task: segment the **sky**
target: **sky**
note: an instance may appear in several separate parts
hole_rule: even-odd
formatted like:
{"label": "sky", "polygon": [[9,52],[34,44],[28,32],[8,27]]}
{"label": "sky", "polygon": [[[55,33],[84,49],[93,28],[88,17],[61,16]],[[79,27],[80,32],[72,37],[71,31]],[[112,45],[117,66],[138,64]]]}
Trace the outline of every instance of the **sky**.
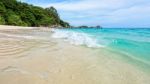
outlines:
{"label": "sky", "polygon": [[104,27],[108,27],[108,28],[112,27],[117,28],[138,28],[150,28],[150,0],[20,0],[22,1],[31,4],[43,7],[44,8],[52,6],[56,8],[60,16],[63,20],[68,22],[72,25],[74,26],[85,25],[91,26],[100,25]]}

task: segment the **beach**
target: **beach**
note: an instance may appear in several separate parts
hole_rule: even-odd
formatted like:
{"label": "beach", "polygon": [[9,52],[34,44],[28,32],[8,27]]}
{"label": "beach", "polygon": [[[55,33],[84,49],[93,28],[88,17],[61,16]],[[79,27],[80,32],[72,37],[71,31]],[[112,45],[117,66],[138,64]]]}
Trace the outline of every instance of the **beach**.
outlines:
{"label": "beach", "polygon": [[69,44],[68,42],[63,41],[60,39],[56,39],[51,37],[52,32],[51,29],[44,28],[30,27],[25,27],[5,26],[0,26],[0,84],[150,84],[150,74],[149,72],[145,72],[137,67],[131,64],[124,61],[118,59],[119,56],[120,55],[106,50],[102,47],[103,48],[91,48],[83,46]]}

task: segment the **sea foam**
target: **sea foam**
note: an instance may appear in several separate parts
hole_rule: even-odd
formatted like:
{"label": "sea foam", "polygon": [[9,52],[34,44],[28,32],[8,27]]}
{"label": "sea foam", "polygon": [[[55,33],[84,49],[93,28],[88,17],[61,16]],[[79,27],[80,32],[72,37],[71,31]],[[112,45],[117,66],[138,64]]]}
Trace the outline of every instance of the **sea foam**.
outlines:
{"label": "sea foam", "polygon": [[94,48],[98,47],[96,48],[101,47],[103,46],[99,44],[98,43],[97,39],[91,38],[93,37],[83,32],[69,31],[62,30],[56,29],[51,30],[53,31],[52,38],[54,38],[63,39],[63,40],[75,45],[84,45],[88,47],[96,47]]}

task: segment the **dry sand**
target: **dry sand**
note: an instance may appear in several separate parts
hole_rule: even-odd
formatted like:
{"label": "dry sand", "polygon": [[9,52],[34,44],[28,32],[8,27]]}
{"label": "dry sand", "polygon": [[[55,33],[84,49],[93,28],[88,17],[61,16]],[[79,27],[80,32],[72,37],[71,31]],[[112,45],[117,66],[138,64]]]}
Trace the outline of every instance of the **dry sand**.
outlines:
{"label": "dry sand", "polygon": [[[150,84],[150,75],[145,73],[144,72],[139,70],[133,66],[124,62],[117,60],[112,57],[116,55],[116,54],[105,51],[102,49],[93,49],[80,46],[76,46],[70,45],[61,41],[52,39],[49,41],[38,39],[29,38],[17,37],[20,31],[22,33],[28,31],[35,28],[30,28],[28,29],[22,28],[26,30],[16,30],[17,29],[21,29],[18,27],[11,27],[7,29],[3,28],[8,26],[0,26],[0,80],[0,84]],[[14,32],[13,29],[15,29],[15,30]]]}
{"label": "dry sand", "polygon": [[12,29],[10,30],[15,29],[35,29],[37,27],[25,27],[15,26],[11,26],[7,25],[9,26],[1,25],[0,26],[0,30]]}

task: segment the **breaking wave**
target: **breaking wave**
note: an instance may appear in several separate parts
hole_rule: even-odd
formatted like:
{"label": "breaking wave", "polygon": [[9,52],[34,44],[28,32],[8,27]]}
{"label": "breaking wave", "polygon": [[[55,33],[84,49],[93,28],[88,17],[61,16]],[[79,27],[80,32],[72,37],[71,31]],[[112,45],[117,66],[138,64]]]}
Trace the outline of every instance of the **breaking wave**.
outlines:
{"label": "breaking wave", "polygon": [[55,38],[63,39],[63,40],[75,45],[84,45],[88,47],[101,47],[103,46],[99,44],[96,38],[94,39],[95,38],[91,38],[93,37],[83,32],[71,31],[67,31],[69,30],[65,31],[65,30],[54,29],[52,30],[53,32],[52,37]]}

